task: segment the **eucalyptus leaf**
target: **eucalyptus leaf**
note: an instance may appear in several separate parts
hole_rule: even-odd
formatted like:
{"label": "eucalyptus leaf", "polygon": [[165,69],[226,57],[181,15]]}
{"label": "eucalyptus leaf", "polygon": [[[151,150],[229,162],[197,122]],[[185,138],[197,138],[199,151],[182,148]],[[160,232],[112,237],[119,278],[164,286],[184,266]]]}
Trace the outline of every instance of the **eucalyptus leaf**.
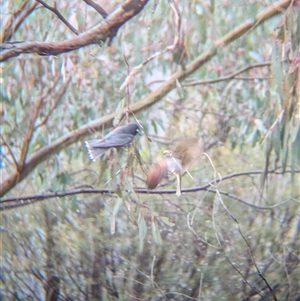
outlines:
{"label": "eucalyptus leaf", "polygon": [[126,103],[126,98],[123,98],[118,104],[116,109],[115,112],[115,116],[113,124],[114,126],[118,126],[119,125],[123,115],[124,110]]}
{"label": "eucalyptus leaf", "polygon": [[155,223],[156,222],[152,222],[151,224],[152,234],[154,241],[157,245],[160,245],[162,242],[162,240],[159,229]]}
{"label": "eucalyptus leaf", "polygon": [[110,217],[110,231],[112,235],[115,234],[116,220],[115,216],[113,213]]}
{"label": "eucalyptus leaf", "polygon": [[155,121],[153,120],[151,120],[151,124],[154,130],[155,134],[159,133],[158,132],[157,125]]}
{"label": "eucalyptus leaf", "polygon": [[76,194],[75,196],[71,196],[71,209],[73,212],[77,212],[78,208],[78,200]]}
{"label": "eucalyptus leaf", "polygon": [[141,215],[138,221],[139,235],[140,240],[144,240],[145,236],[146,238],[147,231],[147,227],[146,222],[143,216]]}
{"label": "eucalyptus leaf", "polygon": [[170,221],[168,217],[160,217],[161,220],[167,225],[172,227],[176,224],[175,223],[171,222]]}
{"label": "eucalyptus leaf", "polygon": [[114,203],[113,210],[112,208],[112,213],[115,217],[123,204],[123,202],[121,198],[120,197],[116,199]]}
{"label": "eucalyptus leaf", "polygon": [[281,45],[278,43],[274,41],[273,46],[271,58],[272,73],[273,79],[273,86],[274,88],[277,92],[281,100],[281,107],[283,110],[282,104],[282,100],[284,96],[283,89],[282,84],[283,86],[283,73],[281,59]]}
{"label": "eucalyptus leaf", "polygon": [[152,234],[155,244],[157,241],[157,239],[156,226],[154,222],[151,222],[151,226]]}
{"label": "eucalyptus leaf", "polygon": [[292,142],[291,149],[291,160],[292,170],[294,171],[298,168],[299,170],[300,166],[300,124],[295,128],[293,132]]}

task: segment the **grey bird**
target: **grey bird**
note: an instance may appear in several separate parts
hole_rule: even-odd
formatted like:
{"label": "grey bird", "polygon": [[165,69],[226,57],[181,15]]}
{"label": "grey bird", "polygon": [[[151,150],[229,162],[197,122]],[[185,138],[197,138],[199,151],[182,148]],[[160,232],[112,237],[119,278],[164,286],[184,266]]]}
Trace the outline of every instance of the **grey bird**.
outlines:
{"label": "grey bird", "polygon": [[140,132],[140,127],[136,122],[131,122],[126,125],[117,127],[106,135],[101,139],[85,141],[86,146],[90,157],[93,161],[104,154],[108,149],[115,147],[120,147],[128,145],[133,139],[135,135]]}

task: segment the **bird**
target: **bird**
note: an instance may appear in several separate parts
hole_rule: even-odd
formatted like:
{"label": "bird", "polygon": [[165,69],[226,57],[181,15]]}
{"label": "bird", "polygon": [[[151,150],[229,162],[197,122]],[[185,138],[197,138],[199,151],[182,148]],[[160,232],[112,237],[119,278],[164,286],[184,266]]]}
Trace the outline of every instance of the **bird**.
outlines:
{"label": "bird", "polygon": [[164,157],[153,164],[150,168],[147,177],[146,182],[148,189],[153,189],[160,183],[163,178],[167,178],[169,173],[176,175],[177,182],[176,195],[179,196],[181,195],[181,177],[184,172],[193,164],[199,159],[203,152],[203,148],[197,138],[187,137],[178,140],[177,145],[174,149],[174,151],[169,150],[165,150],[163,153]]}
{"label": "bird", "polygon": [[101,139],[91,140],[85,142],[88,152],[90,158],[94,161],[99,157],[101,157],[108,149],[112,148],[125,146],[129,144],[133,139],[136,134],[140,133],[140,127],[136,122],[131,122],[126,125],[117,127],[106,135]]}
{"label": "bird", "polygon": [[165,157],[165,161],[167,162],[168,172],[173,174],[176,176],[177,182],[176,195],[179,196],[181,195],[181,174],[183,171],[183,162],[179,157],[175,157],[173,156],[173,152],[169,150],[167,150],[163,152],[163,154]]}
{"label": "bird", "polygon": [[163,159],[161,159],[154,163],[149,170],[148,173],[146,182],[147,182],[148,189],[154,189],[162,180],[163,179],[168,177],[169,172],[173,172],[181,170],[181,163],[174,158],[170,159],[167,156]]}

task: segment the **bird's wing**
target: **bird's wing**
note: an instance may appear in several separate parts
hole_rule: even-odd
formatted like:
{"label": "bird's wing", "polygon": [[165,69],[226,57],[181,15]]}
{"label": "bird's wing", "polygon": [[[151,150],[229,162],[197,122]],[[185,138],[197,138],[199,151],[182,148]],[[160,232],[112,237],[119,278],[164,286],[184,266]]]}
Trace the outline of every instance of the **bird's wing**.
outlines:
{"label": "bird's wing", "polygon": [[131,142],[133,140],[134,136],[130,134],[120,133],[117,135],[112,136],[105,140],[104,145],[105,143],[105,147],[117,147],[124,146]]}
{"label": "bird's wing", "polygon": [[118,133],[120,134],[116,135],[104,138],[105,139],[91,140],[86,142],[87,145],[89,145],[89,148],[96,149],[101,148],[105,148],[118,147],[126,145],[133,140],[133,135],[128,134],[124,134]]}

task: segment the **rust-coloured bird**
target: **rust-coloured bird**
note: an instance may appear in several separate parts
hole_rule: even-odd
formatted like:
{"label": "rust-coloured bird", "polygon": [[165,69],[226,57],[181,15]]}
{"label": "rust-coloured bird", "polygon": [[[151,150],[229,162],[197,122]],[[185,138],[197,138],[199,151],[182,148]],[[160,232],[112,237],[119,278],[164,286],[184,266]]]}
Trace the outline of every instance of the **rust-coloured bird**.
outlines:
{"label": "rust-coloured bird", "polygon": [[167,177],[169,172],[175,175],[177,179],[177,184],[176,195],[179,196],[181,195],[181,175],[194,163],[199,159],[203,152],[203,150],[197,138],[188,138],[183,138],[179,140],[173,152],[169,150],[164,151],[164,158],[158,161],[152,165],[148,173],[146,182],[149,189],[153,189],[160,183],[162,179]]}
{"label": "rust-coloured bird", "polygon": [[163,159],[160,159],[160,160],[154,163],[150,168],[148,172],[146,183],[147,183],[148,189],[153,189],[160,183],[162,179],[167,177],[168,173],[168,168],[167,161]]}

